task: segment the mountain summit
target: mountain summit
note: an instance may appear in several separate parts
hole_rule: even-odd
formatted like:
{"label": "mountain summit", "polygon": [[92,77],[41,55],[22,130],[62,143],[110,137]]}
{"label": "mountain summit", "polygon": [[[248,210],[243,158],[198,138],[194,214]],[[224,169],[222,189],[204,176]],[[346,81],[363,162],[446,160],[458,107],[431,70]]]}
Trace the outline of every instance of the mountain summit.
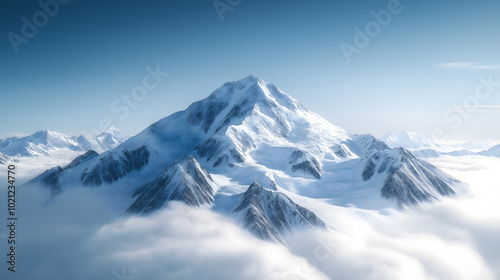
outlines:
{"label": "mountain summit", "polygon": [[407,149],[425,149],[436,148],[440,146],[431,140],[416,132],[412,131],[403,131],[395,133],[393,132],[388,133],[380,139],[385,142],[388,146],[392,148],[403,147]]}

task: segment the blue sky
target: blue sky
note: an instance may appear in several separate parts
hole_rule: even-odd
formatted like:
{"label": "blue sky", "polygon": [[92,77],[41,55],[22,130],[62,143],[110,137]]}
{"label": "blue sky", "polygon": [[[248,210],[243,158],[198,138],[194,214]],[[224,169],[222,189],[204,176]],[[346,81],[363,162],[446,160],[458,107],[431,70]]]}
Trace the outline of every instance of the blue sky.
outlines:
{"label": "blue sky", "polygon": [[[407,0],[395,1],[281,1],[219,0],[226,5],[236,4],[220,18],[212,1],[72,1],[58,5],[59,9],[27,42],[12,46],[11,32],[22,37],[23,17],[33,24],[33,18],[43,8],[35,1],[8,1],[0,2],[1,33],[3,37],[0,47],[0,91],[2,103],[0,135],[31,133],[42,128],[72,134],[90,133],[109,123],[135,135],[150,124],[207,96],[226,81],[237,80],[251,74],[273,83],[331,122],[342,127],[351,133],[371,133],[379,137],[390,131],[415,130],[433,138],[437,129],[451,139],[500,139],[500,91],[500,43],[500,1],[411,1]],[[125,114],[116,112],[116,107],[125,105],[120,96],[129,94],[148,74],[147,66],[170,73],[150,91]],[[366,26],[373,27],[374,17],[370,11],[378,12],[389,11],[391,19],[377,30],[373,28],[369,43],[347,59],[340,46],[343,42],[355,47],[356,26],[366,33]],[[489,88],[482,85],[480,79],[493,81]],[[387,6],[395,5],[399,12],[391,14]],[[479,98],[475,93],[477,87],[483,87]]]}

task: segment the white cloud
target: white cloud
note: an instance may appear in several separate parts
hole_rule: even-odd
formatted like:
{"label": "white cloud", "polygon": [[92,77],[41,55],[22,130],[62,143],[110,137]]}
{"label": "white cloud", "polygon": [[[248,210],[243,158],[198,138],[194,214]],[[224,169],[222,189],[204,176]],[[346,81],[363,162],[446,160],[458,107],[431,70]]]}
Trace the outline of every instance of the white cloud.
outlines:
{"label": "white cloud", "polygon": [[[500,279],[500,212],[498,206],[500,191],[497,184],[500,172],[500,159],[481,157],[445,157],[432,160],[434,164],[470,185],[470,195],[420,207],[415,209],[374,216],[359,215],[355,220],[344,221],[344,227],[337,230],[300,232],[290,237],[289,248],[259,240],[255,238],[228,219],[207,209],[192,208],[175,202],[164,211],[148,217],[117,218],[107,214],[107,202],[96,196],[93,188],[68,191],[49,207],[39,210],[39,197],[31,189],[19,193],[23,201],[20,215],[18,272],[13,277],[4,267],[0,271],[0,279],[128,279],[122,275],[134,276],[133,280],[149,279],[399,279]],[[5,243],[0,243],[0,251],[5,252]],[[4,209],[4,202],[0,201],[0,209]]]}
{"label": "white cloud", "polygon": [[464,110],[462,111],[469,112],[483,112],[481,113],[488,112],[493,112],[495,113],[500,112],[500,106],[493,105],[491,106],[464,106]]}
{"label": "white cloud", "polygon": [[[477,157],[452,157],[436,159],[432,162],[470,185],[469,194],[465,196],[446,200],[440,203],[424,205],[418,208],[394,213],[385,218],[369,219],[364,224],[354,221],[338,231],[304,233],[297,235],[290,244],[291,251],[308,259],[332,279],[489,279],[500,279],[500,213],[497,208],[500,197],[500,190],[497,185],[500,168],[500,159]],[[470,169],[463,168],[469,163]]]}
{"label": "white cloud", "polygon": [[500,64],[493,64],[487,65],[489,64],[472,63],[468,63],[456,62],[454,63],[442,63],[434,64],[434,66],[442,68],[457,69],[481,70],[494,69],[500,69]]}
{"label": "white cloud", "polygon": [[[209,210],[193,208],[180,203],[170,203],[168,209],[150,217],[134,217],[118,221],[104,226],[89,239],[87,247],[100,253],[99,259],[109,263],[116,263],[127,267],[137,275],[137,279],[163,279],[162,275],[170,279],[290,279],[291,267],[306,264],[303,259],[292,254],[283,246],[259,240],[241,229],[231,221]],[[306,265],[306,272],[298,276],[309,279],[329,279],[311,265]]]}
{"label": "white cloud", "polygon": [[[33,188],[19,194],[23,199],[18,238],[18,271],[14,274],[7,274],[7,270],[2,267],[0,274],[0,279],[114,279],[119,280],[130,279],[123,276],[133,276],[135,280],[176,279],[291,279],[292,268],[305,266],[307,273],[298,274],[302,279],[328,279],[322,272],[305,262],[303,258],[291,254],[285,247],[257,239],[230,220],[207,209],[193,208],[180,203],[171,203],[169,207],[160,213],[146,217],[115,218],[106,214],[108,209],[104,201],[95,196],[95,190],[89,189],[69,190],[55,200],[53,204],[41,211],[39,207],[41,200]],[[0,251],[5,252],[5,243],[0,243]]]}

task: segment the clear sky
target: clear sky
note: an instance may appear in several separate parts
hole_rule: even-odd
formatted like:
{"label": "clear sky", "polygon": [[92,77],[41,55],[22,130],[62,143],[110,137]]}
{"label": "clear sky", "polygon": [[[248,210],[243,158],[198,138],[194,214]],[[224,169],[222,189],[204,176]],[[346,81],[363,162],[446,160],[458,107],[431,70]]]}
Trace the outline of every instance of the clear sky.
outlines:
{"label": "clear sky", "polygon": [[[65,4],[49,5],[50,15],[35,1],[1,0],[0,13],[2,41],[0,45],[0,91],[2,108],[0,112],[0,135],[31,133],[42,128],[72,134],[95,131],[104,123],[124,129],[132,134],[139,132],[150,124],[205,97],[225,82],[241,79],[251,74],[274,84],[297,99],[308,108],[351,133],[369,133],[380,136],[390,131],[413,130],[429,136],[438,128],[451,138],[500,138],[500,1],[442,1],[396,0],[338,1],[267,1],[245,0],[190,1],[121,1],[72,0]],[[148,80],[149,90],[131,105],[121,99],[121,95],[130,95],[148,74],[147,66],[154,70],[158,66],[161,72],[170,73],[155,86],[155,80]],[[35,32],[27,26],[35,23],[39,25]],[[380,23],[376,23],[372,11],[379,15]],[[344,53],[347,45],[352,53],[347,57]],[[493,81],[480,83],[481,79]]]}

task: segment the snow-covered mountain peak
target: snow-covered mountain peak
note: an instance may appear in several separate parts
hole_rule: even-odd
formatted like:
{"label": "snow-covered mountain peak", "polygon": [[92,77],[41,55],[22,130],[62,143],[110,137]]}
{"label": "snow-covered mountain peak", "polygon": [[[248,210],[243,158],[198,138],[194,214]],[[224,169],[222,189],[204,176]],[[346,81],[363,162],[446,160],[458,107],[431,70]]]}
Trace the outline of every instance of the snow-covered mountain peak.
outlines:
{"label": "snow-covered mountain peak", "polygon": [[162,160],[171,162],[184,154],[193,154],[193,150],[206,167],[231,166],[235,163],[253,161],[250,154],[254,152],[264,152],[264,148],[271,146],[276,147],[283,151],[282,147],[287,149],[288,157],[296,150],[310,150],[313,155],[321,158],[329,151],[331,146],[346,140],[350,137],[343,129],[333,125],[318,115],[305,109],[299,102],[273,85],[255,77],[251,76],[240,80],[226,83],[217,89],[205,99],[195,102],[185,110],[176,113],[153,124],[147,129],[126,143],[124,147],[134,149],[146,143],[153,150],[153,146],[168,145],[176,146],[177,150],[169,150]]}
{"label": "snow-covered mountain peak", "polygon": [[403,131],[398,133],[391,132],[383,136],[381,139],[383,141],[389,146],[393,148],[398,147],[403,147],[407,149],[417,149],[436,148],[440,146],[431,140],[425,137],[417,132],[413,131]]}
{"label": "snow-covered mountain peak", "polygon": [[224,83],[224,85],[229,84],[239,83],[242,84],[255,83],[262,79],[255,76],[250,74],[250,75],[247,76],[238,80],[234,81],[229,81]]}
{"label": "snow-covered mountain peak", "polygon": [[[282,110],[285,109],[295,112],[299,110],[306,110],[297,100],[277,88],[276,86],[254,76],[245,77],[247,78],[232,82],[227,82],[216,90],[206,99],[200,102],[204,103],[209,106],[215,102],[225,104],[229,111],[233,110],[246,113],[251,112],[253,108],[257,106],[259,111],[265,108],[271,108],[275,109],[281,107]],[[248,110],[241,110],[245,108]]]}
{"label": "snow-covered mountain peak", "polygon": [[244,194],[244,200],[247,200],[246,203],[242,203],[243,206],[247,206],[250,204],[255,203],[259,203],[262,196],[267,194],[271,194],[272,192],[268,190],[265,190],[262,185],[257,182],[253,182],[248,188],[246,192]]}
{"label": "snow-covered mountain peak", "polygon": [[31,135],[30,136],[30,137],[35,138],[44,138],[48,136],[49,132],[48,130],[42,129],[37,131]]}
{"label": "snow-covered mountain peak", "polygon": [[[297,101],[273,85],[251,76],[240,80],[224,84],[206,98],[190,105],[186,110],[178,112],[156,122],[140,133],[113,149],[96,155],[75,167],[64,170],[55,170],[49,182],[59,182],[61,189],[75,185],[120,189],[120,193],[129,193],[135,189],[134,203],[127,211],[133,213],[147,213],[163,207],[171,200],[179,200],[191,205],[212,205],[215,194],[227,179],[240,187],[259,180],[267,185],[274,183],[269,190],[253,183],[245,193],[239,192],[233,210],[246,217],[245,224],[253,226],[257,232],[266,231],[258,226],[260,222],[273,224],[274,217],[281,217],[279,213],[292,211],[297,218],[303,215],[313,217],[292,203],[284,193],[290,192],[302,195],[334,199],[342,204],[357,202],[378,206],[383,205],[376,200],[381,197],[401,205],[407,205],[425,201],[430,201],[454,194],[452,187],[456,181],[427,163],[419,161],[404,149],[390,149],[385,143],[370,135],[349,135],[342,129],[330,123],[317,114],[307,110]],[[358,187],[373,195],[376,201],[372,204],[367,200],[365,192],[351,196],[351,190],[356,191]],[[403,133],[410,140],[420,139],[415,133]],[[306,224],[297,219],[297,224]],[[270,232],[267,236],[276,236]]]}
{"label": "snow-covered mountain peak", "polygon": [[109,127],[107,130],[99,134],[97,137],[102,136],[111,135],[118,138],[122,138],[126,139],[130,137],[128,133],[125,131],[121,129],[114,127]]}
{"label": "snow-covered mountain peak", "polygon": [[426,162],[418,159],[404,148],[399,147],[395,149],[370,151],[362,161],[364,162],[364,169],[361,175],[364,181],[372,180],[374,178],[380,177],[384,179],[383,186],[381,192],[382,197],[396,202],[400,206],[416,204],[426,201],[435,201],[446,196],[453,196],[455,192],[452,187],[460,182]]}
{"label": "snow-covered mountain peak", "polygon": [[284,237],[294,229],[300,228],[303,229],[309,229],[315,227],[326,228],[324,222],[315,215],[312,211],[297,204],[284,194],[279,192],[264,189],[258,182],[252,183],[244,194],[240,203],[233,211],[237,216],[246,229],[260,238],[280,243],[284,243]]}
{"label": "snow-covered mountain peak", "polygon": [[204,167],[200,165],[196,159],[191,155],[187,156],[184,156],[175,161],[167,170],[169,171],[167,173],[173,174],[178,172],[190,174],[194,174],[198,172],[201,172],[206,173],[206,176],[211,179],[210,174],[206,171]]}
{"label": "snow-covered mountain peak", "polygon": [[133,195],[136,198],[132,205],[127,209],[125,213],[132,214],[147,214],[165,207],[171,200],[181,201],[189,205],[196,206],[208,205],[212,203],[214,194],[217,187],[213,181],[211,176],[205,168],[199,164],[193,156],[183,156],[177,160],[164,171],[155,178],[136,189]]}
{"label": "snow-covered mountain peak", "polygon": [[59,141],[57,140],[63,141],[68,137],[65,135],[55,131],[43,130],[39,130],[32,134],[32,135],[28,136],[29,141],[35,144],[38,144],[47,141]]}

